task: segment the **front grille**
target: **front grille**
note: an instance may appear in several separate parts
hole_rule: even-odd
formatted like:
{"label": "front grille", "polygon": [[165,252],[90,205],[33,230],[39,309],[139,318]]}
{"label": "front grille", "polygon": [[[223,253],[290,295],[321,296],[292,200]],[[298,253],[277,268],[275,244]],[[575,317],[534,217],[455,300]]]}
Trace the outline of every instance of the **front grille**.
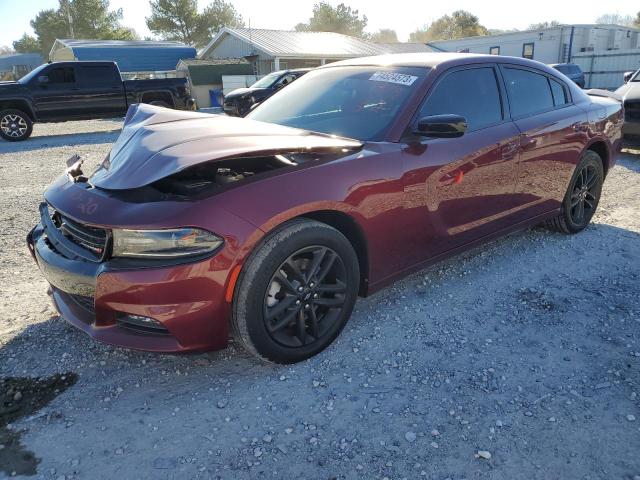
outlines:
{"label": "front grille", "polygon": [[55,210],[51,217],[55,226],[63,235],[74,243],[93,253],[98,259],[102,259],[106,252],[109,235],[107,230],[86,225],[73,220]]}
{"label": "front grille", "polygon": [[624,106],[625,108],[625,116],[626,121],[640,121],[640,101],[626,101]]}

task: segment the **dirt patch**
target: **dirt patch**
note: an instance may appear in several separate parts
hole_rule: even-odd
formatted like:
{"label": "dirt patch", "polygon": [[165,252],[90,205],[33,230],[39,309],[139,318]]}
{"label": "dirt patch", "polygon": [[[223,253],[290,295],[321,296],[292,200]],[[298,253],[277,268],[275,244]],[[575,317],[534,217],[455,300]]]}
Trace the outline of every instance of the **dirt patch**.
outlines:
{"label": "dirt patch", "polygon": [[66,373],[44,378],[10,377],[0,380],[0,470],[10,475],[34,475],[39,459],[22,445],[20,441],[20,432],[8,429],[9,424],[19,419],[32,414],[47,404],[77,381],[77,375],[73,373]]}

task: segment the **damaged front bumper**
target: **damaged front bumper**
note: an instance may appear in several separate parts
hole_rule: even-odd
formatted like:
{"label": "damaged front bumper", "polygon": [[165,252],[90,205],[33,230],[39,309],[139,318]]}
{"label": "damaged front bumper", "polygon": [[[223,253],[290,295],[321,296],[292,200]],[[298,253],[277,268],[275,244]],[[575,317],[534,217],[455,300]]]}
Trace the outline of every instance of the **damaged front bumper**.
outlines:
{"label": "damaged front bumper", "polygon": [[226,347],[228,339],[228,306],[224,301],[224,284],[216,282],[207,272],[210,268],[211,258],[191,263],[155,268],[132,267],[113,261],[93,261],[70,252],[78,246],[60,232],[52,222],[47,205],[41,205],[41,222],[27,235],[27,245],[43,275],[50,285],[49,293],[56,309],[66,321],[98,340],[109,344],[146,351],[173,353],[213,350]]}

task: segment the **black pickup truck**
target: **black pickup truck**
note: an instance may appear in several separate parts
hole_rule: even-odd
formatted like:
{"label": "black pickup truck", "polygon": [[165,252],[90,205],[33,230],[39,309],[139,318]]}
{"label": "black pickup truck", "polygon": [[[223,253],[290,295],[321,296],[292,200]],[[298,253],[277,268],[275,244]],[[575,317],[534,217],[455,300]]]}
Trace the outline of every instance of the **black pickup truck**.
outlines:
{"label": "black pickup truck", "polygon": [[194,109],[195,105],[186,78],[176,78],[141,80],[122,80],[117,64],[113,62],[83,61],[77,62],[58,62],[41,65],[16,82],[0,82],[0,136],[9,141],[25,140],[31,135],[34,122],[57,122],[71,120],[105,118],[124,116],[130,104],[143,103],[178,109]]}

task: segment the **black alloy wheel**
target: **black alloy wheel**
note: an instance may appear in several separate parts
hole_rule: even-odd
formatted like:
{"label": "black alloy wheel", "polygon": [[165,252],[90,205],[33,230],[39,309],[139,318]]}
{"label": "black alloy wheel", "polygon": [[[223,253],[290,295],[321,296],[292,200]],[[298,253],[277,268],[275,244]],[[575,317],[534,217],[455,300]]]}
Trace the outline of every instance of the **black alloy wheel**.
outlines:
{"label": "black alloy wheel", "polygon": [[559,214],[545,222],[546,226],[553,230],[568,234],[578,233],[587,227],[596,211],[600,199],[604,178],[604,172],[602,160],[598,154],[589,150],[584,153],[575,169],[564,198]]}
{"label": "black alloy wheel", "polygon": [[594,213],[600,191],[598,180],[598,173],[594,165],[586,164],[579,170],[570,199],[570,215],[573,222],[577,225],[583,224],[587,218],[590,219]]}
{"label": "black alloy wheel", "polygon": [[289,256],[280,266],[270,280],[264,299],[264,319],[266,328],[273,340],[286,347],[301,347],[322,340],[332,329],[340,317],[340,312],[345,303],[347,287],[346,269],[343,261],[337,253],[330,248],[317,245],[304,248]]}
{"label": "black alloy wheel", "polygon": [[234,291],[231,324],[234,336],[248,352],[265,361],[288,364],[302,361],[319,353],[332,343],[339,334],[349,319],[356,300],[361,279],[358,257],[351,242],[339,231],[329,225],[313,220],[301,218],[292,220],[278,227],[264,238],[255,248],[243,266]]}

